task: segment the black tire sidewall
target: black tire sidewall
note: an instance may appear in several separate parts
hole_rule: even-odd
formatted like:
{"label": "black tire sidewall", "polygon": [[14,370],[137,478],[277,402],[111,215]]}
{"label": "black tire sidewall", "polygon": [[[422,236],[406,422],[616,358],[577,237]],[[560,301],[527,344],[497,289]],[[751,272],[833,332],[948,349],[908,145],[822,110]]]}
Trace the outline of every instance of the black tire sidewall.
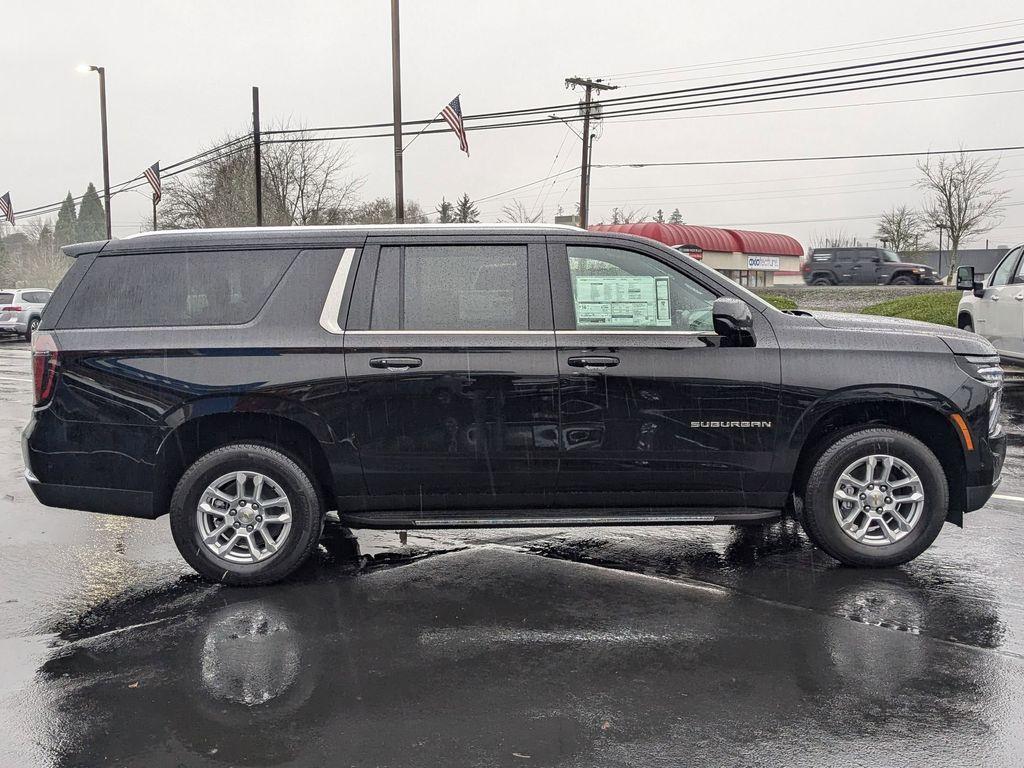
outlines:
{"label": "black tire sidewall", "polygon": [[[806,496],[805,520],[810,538],[829,554],[843,562],[851,565],[888,566],[905,563],[918,555],[932,543],[944,524],[949,504],[948,484],[940,462],[924,444],[909,434],[889,429],[869,429],[850,434],[822,452],[810,475]],[[917,473],[923,484],[926,501],[922,518],[905,538],[891,545],[875,546],[858,543],[842,531],[835,517],[832,504],[834,488],[843,470],[858,459],[874,454],[888,454],[906,461]]]}
{"label": "black tire sidewall", "polygon": [[[302,564],[314,550],[319,540],[323,522],[323,506],[316,488],[305,469],[288,456],[268,447],[257,445],[233,445],[217,449],[201,457],[185,471],[174,492],[170,507],[170,520],[172,535],[181,554],[188,563],[205,578],[229,584],[248,585],[266,584],[285,578]],[[201,495],[210,483],[222,475],[239,470],[261,472],[282,487],[291,504],[292,525],[282,550],[266,562],[249,564],[232,563],[218,558],[202,543],[196,519],[196,509]]]}

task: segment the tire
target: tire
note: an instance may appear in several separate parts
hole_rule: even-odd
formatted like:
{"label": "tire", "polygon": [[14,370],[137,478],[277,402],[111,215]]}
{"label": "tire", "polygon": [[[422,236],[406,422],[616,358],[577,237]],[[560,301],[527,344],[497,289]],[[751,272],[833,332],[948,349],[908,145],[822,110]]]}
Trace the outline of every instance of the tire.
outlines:
{"label": "tire", "polygon": [[910,285],[914,284],[914,280],[910,277],[905,275],[901,275],[892,279],[891,282],[892,285]]}
{"label": "tire", "polygon": [[[823,449],[809,476],[804,495],[803,526],[811,541],[834,558],[847,565],[874,567],[888,567],[909,562],[930,546],[940,531],[946,518],[949,502],[948,483],[941,464],[933,452],[918,439],[902,431],[885,428],[868,428],[851,433]],[[890,475],[900,482],[909,477],[904,466],[914,472],[924,497],[920,505],[901,503],[894,505],[900,516],[914,520],[908,531],[903,531],[884,500],[876,497],[885,520],[876,519],[866,527],[866,536],[861,540],[855,540],[854,534],[845,532],[832,503],[842,474],[860,461],[869,462],[872,455],[884,455],[895,459]],[[869,492],[865,487],[854,491],[857,502],[838,502],[843,515],[854,513],[842,507],[849,503],[853,509],[863,509],[859,491],[863,491],[869,504],[872,496],[885,486],[876,481]],[[870,516],[861,511],[850,523],[859,529]],[[890,542],[882,526],[899,529],[894,535],[898,540]],[[855,473],[855,479],[867,481],[867,463],[863,474]],[[879,479],[885,471],[884,464],[877,472]],[[914,493],[917,487],[911,482],[908,489]],[[907,491],[899,490],[898,495],[907,496]],[[853,484],[843,489],[854,489]]]}
{"label": "tire", "polygon": [[969,318],[959,321],[959,329],[974,333],[973,321]]}
{"label": "tire", "polygon": [[835,282],[830,278],[826,276],[818,276],[811,279],[811,285],[818,286],[830,286],[835,285]]}
{"label": "tire", "polygon": [[34,333],[38,328],[40,321],[38,317],[34,318],[31,318],[28,325],[26,333],[24,335],[24,339],[30,342]]}
{"label": "tire", "polygon": [[[170,522],[172,535],[182,557],[205,579],[228,584],[249,586],[273,583],[286,578],[304,563],[317,547],[322,532],[325,514],[323,501],[309,472],[288,456],[267,446],[252,444],[232,444],[214,450],[200,457],[184,472],[173,493],[170,506]],[[239,537],[225,556],[218,556],[202,539],[218,528],[224,532],[213,544],[227,546],[237,530]],[[204,494],[214,485],[223,489],[220,494],[232,502]],[[243,473],[245,480],[240,502],[237,480],[238,473]],[[262,491],[256,491],[257,475],[263,476]],[[203,501],[209,513],[200,514],[199,506]],[[284,504],[263,504],[284,497]],[[260,557],[253,558],[249,548],[254,548]],[[271,551],[271,544],[276,537],[275,551]],[[261,503],[252,505],[258,494]]]}

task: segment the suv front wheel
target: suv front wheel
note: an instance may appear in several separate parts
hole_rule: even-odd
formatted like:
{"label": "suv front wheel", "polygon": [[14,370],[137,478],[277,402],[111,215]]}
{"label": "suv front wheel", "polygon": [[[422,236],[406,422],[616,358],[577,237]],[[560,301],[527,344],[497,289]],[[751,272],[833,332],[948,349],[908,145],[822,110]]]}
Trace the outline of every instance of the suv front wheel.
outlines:
{"label": "suv front wheel", "polygon": [[255,585],[272,583],[288,576],[307,560],[318,544],[323,528],[324,515],[323,502],[309,473],[287,455],[265,446],[252,444],[233,444],[216,449],[200,457],[184,472],[173,494],[170,506],[170,521],[173,538],[184,559],[205,579],[236,585]]}
{"label": "suv front wheel", "polygon": [[949,502],[948,484],[942,466],[933,452],[918,439],[902,431],[884,428],[869,428],[849,434],[821,452],[810,474],[805,494],[804,528],[813,542],[831,556],[848,565],[886,567],[906,563],[928,548],[937,536],[946,518]]}

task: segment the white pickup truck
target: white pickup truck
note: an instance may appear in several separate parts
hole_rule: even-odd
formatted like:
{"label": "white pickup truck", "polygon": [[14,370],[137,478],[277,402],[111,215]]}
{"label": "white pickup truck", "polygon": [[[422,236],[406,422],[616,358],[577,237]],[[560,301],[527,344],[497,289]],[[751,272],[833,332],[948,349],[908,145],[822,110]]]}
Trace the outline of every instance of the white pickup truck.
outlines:
{"label": "white pickup truck", "polygon": [[960,328],[974,331],[989,340],[995,347],[1001,356],[1009,361],[1024,364],[1024,261],[1021,257],[1024,252],[1024,245],[1011,249],[983,281],[976,280],[973,266],[960,266],[957,271],[957,288],[965,292],[958,306],[957,323]]}

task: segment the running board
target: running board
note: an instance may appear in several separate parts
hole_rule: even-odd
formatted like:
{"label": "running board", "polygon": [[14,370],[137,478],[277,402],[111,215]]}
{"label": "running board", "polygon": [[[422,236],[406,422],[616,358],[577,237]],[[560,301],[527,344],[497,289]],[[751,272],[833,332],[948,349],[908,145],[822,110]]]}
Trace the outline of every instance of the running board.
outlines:
{"label": "running board", "polygon": [[720,509],[696,509],[675,513],[653,514],[616,514],[600,515],[588,514],[553,516],[538,516],[535,511],[524,511],[520,515],[509,516],[514,510],[495,511],[493,515],[472,517],[430,517],[414,519],[389,515],[354,515],[339,513],[340,522],[344,525],[356,528],[404,529],[421,528],[429,529],[450,528],[621,526],[696,524],[733,524],[765,521],[781,517],[781,510],[746,509]]}

